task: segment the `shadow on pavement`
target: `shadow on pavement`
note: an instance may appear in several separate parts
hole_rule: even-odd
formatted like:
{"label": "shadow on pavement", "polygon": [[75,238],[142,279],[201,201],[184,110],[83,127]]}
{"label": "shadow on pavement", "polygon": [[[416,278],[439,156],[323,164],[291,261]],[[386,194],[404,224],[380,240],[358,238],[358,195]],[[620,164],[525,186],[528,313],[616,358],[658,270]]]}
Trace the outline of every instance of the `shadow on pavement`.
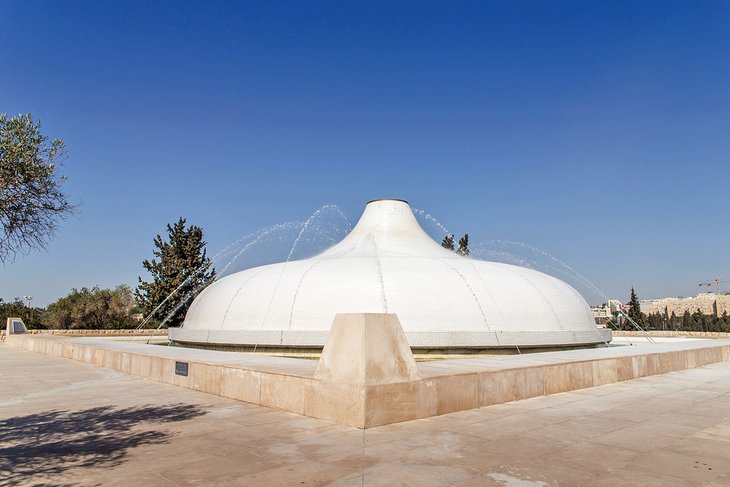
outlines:
{"label": "shadow on pavement", "polygon": [[197,405],[176,404],[161,406],[152,405],[124,408],[105,406],[76,411],[57,410],[0,420],[0,485],[60,485],[55,481],[49,482],[50,478],[64,474],[67,470],[82,467],[112,467],[123,462],[131,449],[141,445],[166,443],[172,435],[168,430],[153,429],[161,424],[183,421],[205,414],[205,410]]}

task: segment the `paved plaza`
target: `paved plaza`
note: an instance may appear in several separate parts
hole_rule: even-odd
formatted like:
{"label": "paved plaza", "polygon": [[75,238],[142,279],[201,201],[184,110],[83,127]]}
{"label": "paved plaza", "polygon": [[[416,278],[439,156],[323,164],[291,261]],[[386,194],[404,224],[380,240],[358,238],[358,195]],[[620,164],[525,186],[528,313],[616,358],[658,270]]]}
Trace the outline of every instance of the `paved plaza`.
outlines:
{"label": "paved plaza", "polygon": [[638,485],[643,486],[730,486],[730,362],[624,382],[369,429],[361,430],[134,377],[75,361],[23,351],[0,345],[0,485],[98,485],[183,486],[194,485],[395,486],[500,486],[513,487]]}

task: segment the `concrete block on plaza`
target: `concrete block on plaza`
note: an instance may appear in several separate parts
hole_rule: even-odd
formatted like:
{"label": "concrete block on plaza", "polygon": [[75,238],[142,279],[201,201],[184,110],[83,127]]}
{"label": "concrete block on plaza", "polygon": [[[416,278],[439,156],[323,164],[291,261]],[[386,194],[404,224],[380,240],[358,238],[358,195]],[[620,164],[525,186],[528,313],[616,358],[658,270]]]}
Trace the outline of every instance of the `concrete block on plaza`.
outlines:
{"label": "concrete block on plaza", "polygon": [[8,317],[6,324],[6,335],[27,333],[28,331],[22,319],[18,317]]}
{"label": "concrete block on plaza", "polygon": [[412,353],[396,315],[382,313],[348,313],[336,315],[315,373],[315,378],[320,380],[347,384],[376,385],[418,380],[420,376]]}

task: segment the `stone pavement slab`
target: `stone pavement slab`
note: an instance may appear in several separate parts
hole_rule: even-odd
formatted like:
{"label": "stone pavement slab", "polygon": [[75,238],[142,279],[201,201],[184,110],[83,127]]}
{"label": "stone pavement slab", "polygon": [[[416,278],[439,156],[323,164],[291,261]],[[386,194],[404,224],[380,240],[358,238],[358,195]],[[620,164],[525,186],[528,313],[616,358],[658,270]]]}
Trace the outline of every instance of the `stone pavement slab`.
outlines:
{"label": "stone pavement slab", "polygon": [[523,486],[528,487],[597,485],[730,486],[730,362],[591,388],[362,430],[130,376],[80,362],[0,346],[0,485],[274,486],[278,485],[315,486]]}

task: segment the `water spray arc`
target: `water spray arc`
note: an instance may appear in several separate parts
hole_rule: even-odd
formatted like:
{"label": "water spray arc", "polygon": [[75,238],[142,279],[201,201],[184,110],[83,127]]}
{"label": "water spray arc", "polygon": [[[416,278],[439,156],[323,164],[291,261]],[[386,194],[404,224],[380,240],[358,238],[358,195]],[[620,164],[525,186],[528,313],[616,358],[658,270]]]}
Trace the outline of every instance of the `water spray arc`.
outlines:
{"label": "water spray arc", "polygon": [[[329,204],[317,209],[304,221],[294,220],[272,225],[241,237],[221,250],[211,257],[214,266],[220,268],[217,272],[216,280],[220,280],[228,275],[235,264],[251,250],[273,239],[277,239],[283,242],[292,242],[286,244],[287,260],[291,259],[301,240],[310,232],[317,230],[324,234],[319,225],[327,226],[331,237],[324,243],[329,246],[350,230],[351,224],[342,210],[336,205]],[[198,286],[178,299],[179,292],[198,276],[209,270],[210,266],[206,265],[195,270],[154,308],[138,325],[136,329],[142,329],[152,320],[165,305],[171,302],[176,303],[172,310],[158,323],[158,329],[166,325],[171,317],[193,298],[199,294],[205,286]],[[323,218],[328,214],[333,215],[337,223],[322,223]],[[296,236],[292,236],[290,232],[296,232]],[[320,251],[327,247],[319,247]]]}

